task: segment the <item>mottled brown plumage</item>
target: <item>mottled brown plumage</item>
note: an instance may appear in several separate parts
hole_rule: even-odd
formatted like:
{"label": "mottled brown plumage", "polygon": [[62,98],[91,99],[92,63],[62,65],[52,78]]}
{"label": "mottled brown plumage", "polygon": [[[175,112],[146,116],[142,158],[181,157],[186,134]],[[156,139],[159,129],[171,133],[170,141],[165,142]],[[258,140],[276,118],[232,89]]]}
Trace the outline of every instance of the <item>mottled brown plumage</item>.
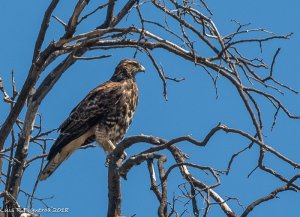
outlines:
{"label": "mottled brown plumage", "polygon": [[59,129],[60,134],[50,150],[48,157],[48,162],[38,179],[43,180],[50,176],[61,163],[65,160],[77,149],[81,146],[96,141],[106,152],[111,153],[114,149],[116,144],[122,139],[131,123],[138,101],[138,90],[135,78],[136,73],[146,70],[138,61],[127,59],[120,62],[116,68],[114,73],[110,80],[100,85],[91,91],[71,112],[68,118],[62,124]]}

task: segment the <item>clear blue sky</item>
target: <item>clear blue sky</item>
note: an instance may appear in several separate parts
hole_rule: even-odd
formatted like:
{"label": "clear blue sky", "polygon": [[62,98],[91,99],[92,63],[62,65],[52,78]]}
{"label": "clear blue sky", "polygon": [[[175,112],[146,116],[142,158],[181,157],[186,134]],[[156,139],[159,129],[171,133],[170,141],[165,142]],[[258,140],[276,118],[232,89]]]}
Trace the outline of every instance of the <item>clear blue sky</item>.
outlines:
{"label": "clear blue sky", "polygon": [[[161,83],[150,62],[143,56],[137,56],[147,70],[146,74],[138,76],[140,99],[136,115],[127,135],[148,134],[168,139],[190,134],[201,140],[209,130],[219,122],[224,123],[231,127],[243,129],[250,133],[254,132],[245,110],[234,89],[224,79],[219,81],[219,100],[215,99],[214,88],[210,78],[204,71],[166,53],[159,51],[155,53],[169,75],[177,77],[186,77],[186,81],[178,84],[169,82],[168,101],[163,100]],[[213,0],[208,2],[214,14],[215,21],[223,36],[233,30],[233,23],[229,21],[234,18],[242,23],[252,22],[253,27],[263,27],[278,34],[295,33],[291,40],[267,43],[265,58],[269,64],[277,47],[282,47],[275,69],[275,76],[300,91],[299,59],[300,41],[300,0],[291,0],[286,3],[279,1],[246,0],[241,2],[237,0],[221,1]],[[107,170],[104,165],[105,161],[105,153],[99,148],[77,151],[47,181],[40,183],[36,197],[48,197],[54,195],[53,199],[46,201],[50,207],[68,207],[70,212],[58,216],[83,216],[87,217],[106,216],[107,204]],[[14,68],[18,87],[22,85],[30,66],[34,44],[44,11],[49,1],[2,1],[0,8],[0,75],[8,85],[11,69]],[[133,51],[124,50],[116,52],[106,51],[114,56],[110,59],[78,62],[68,70],[46,98],[39,110],[43,116],[44,130],[56,128],[67,116],[72,108],[95,86],[110,78],[116,64],[122,59],[132,57]],[[281,184],[276,179],[259,171],[255,172],[248,180],[247,175],[256,165],[258,149],[254,148],[249,152],[240,156],[233,166],[230,177],[222,176],[222,185],[216,190],[223,196],[239,197],[244,207],[260,196],[264,195]],[[156,216],[158,204],[154,199],[153,193],[149,190],[150,186],[145,165],[141,165],[129,173],[127,181],[122,181],[123,193],[123,215],[128,216],[134,215],[146,217]],[[272,132],[270,130],[273,108],[259,99],[262,104],[265,127],[266,142],[295,161],[300,161],[300,122],[288,119],[280,112],[277,124]],[[206,148],[196,148],[186,144],[179,145],[191,156],[191,161],[225,170],[231,155],[245,146],[247,142],[236,137],[219,134]],[[258,207],[251,216],[296,217],[299,213],[300,197],[295,193],[282,193],[279,198]],[[300,96],[288,93],[282,99],[293,113],[300,114]],[[33,185],[32,178],[38,175],[38,163],[27,170],[21,188],[30,192]],[[266,162],[288,177],[296,172],[274,158],[267,158]],[[61,26],[52,20],[49,34],[47,40],[56,39],[63,30]],[[60,5],[54,14],[63,19],[69,16],[69,1]],[[6,105],[0,104],[0,124],[8,110]],[[142,150],[145,145],[141,144],[128,152],[129,155]],[[243,48],[251,54],[259,50],[253,45]],[[229,202],[240,214],[242,210],[235,202]],[[211,216],[221,216],[218,208],[214,208]],[[170,197],[177,186],[171,183],[169,189]],[[34,156],[38,149],[32,145],[30,155]],[[40,202],[34,202],[34,208],[44,208]],[[182,182],[175,173],[170,178]],[[25,206],[26,200],[21,193],[21,203]],[[201,180],[211,180],[206,176],[200,174]],[[152,15],[149,10],[145,15],[150,19]],[[87,26],[78,31],[87,30],[91,26]],[[43,214],[43,216],[54,216],[54,214]]]}

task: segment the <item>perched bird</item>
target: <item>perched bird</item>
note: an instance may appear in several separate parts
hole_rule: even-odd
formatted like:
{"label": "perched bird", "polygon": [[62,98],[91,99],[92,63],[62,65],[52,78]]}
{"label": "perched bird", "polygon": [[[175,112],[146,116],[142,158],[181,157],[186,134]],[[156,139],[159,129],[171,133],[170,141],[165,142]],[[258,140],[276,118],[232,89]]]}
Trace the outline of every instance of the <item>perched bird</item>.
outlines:
{"label": "perched bird", "polygon": [[111,153],[117,144],[124,136],[131,122],[138,103],[138,91],[135,76],[138,72],[145,71],[145,68],[137,61],[130,59],[125,59],[120,62],[116,68],[114,73],[110,80],[94,88],[71,112],[68,118],[62,124],[59,128],[60,134],[50,150],[47,164],[39,176],[39,180],[44,180],[50,176],[58,167],[66,159],[77,149],[94,141],[96,141],[107,153]]}

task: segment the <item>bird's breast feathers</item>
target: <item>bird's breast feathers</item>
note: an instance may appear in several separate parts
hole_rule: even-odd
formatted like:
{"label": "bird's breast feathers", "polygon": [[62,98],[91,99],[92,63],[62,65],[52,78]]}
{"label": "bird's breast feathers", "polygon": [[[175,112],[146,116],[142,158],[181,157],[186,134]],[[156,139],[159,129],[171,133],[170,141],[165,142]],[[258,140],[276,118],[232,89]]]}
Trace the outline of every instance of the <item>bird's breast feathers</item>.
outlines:
{"label": "bird's breast feathers", "polygon": [[[135,83],[129,83],[122,85],[122,88],[118,91],[122,91],[119,95],[117,100],[115,100],[115,105],[109,109],[105,118],[100,120],[97,125],[97,129],[95,133],[98,141],[109,139],[116,145],[124,136],[131,122],[136,109],[138,101],[137,87]],[[110,96],[113,97],[115,96]]]}

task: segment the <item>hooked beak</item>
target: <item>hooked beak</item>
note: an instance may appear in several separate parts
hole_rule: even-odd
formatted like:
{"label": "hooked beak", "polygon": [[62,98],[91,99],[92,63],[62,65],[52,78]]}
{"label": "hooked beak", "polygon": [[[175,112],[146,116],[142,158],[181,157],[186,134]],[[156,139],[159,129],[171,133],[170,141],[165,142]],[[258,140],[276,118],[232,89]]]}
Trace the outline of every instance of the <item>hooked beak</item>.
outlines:
{"label": "hooked beak", "polygon": [[146,69],[145,68],[143,65],[140,65],[139,72],[145,72]]}

